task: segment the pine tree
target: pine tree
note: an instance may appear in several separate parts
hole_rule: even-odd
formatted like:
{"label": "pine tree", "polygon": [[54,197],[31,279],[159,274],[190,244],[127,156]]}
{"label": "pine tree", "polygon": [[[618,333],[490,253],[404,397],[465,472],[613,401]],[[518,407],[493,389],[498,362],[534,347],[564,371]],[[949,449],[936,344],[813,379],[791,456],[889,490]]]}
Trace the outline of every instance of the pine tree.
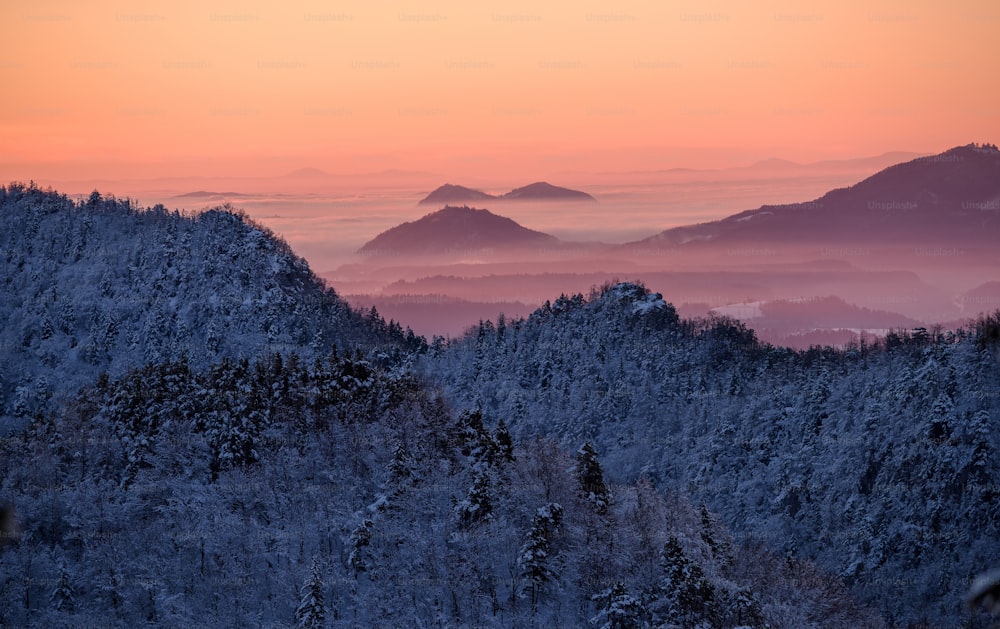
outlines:
{"label": "pine tree", "polygon": [[392,458],[389,464],[389,471],[390,481],[394,483],[399,483],[404,482],[410,478],[412,474],[409,464],[409,455],[403,442],[401,440],[394,449]]}
{"label": "pine tree", "polygon": [[472,459],[473,465],[490,464],[494,458],[496,447],[491,436],[484,426],[482,411],[476,410],[471,412],[464,412],[459,416],[460,428],[459,445],[462,455]]}
{"label": "pine tree", "polygon": [[302,587],[301,600],[295,612],[296,629],[322,629],[325,625],[324,587],[316,559],[314,558],[310,575]]}
{"label": "pine tree", "polygon": [[56,587],[52,593],[50,598],[54,608],[59,611],[68,612],[72,612],[75,607],[75,600],[76,592],[72,585],[69,573],[66,566],[62,565],[60,571],[60,577]]}
{"label": "pine tree", "polygon": [[580,490],[585,499],[590,503],[598,514],[606,514],[609,503],[609,492],[603,477],[603,472],[596,451],[590,443],[585,443],[577,453],[576,475]]}
{"label": "pine tree", "polygon": [[373,521],[370,519],[366,519],[352,531],[349,541],[351,551],[348,560],[348,565],[354,572],[356,576],[362,572],[367,571],[368,567],[363,554],[362,549],[370,544],[372,533]]}
{"label": "pine tree", "polygon": [[552,568],[550,560],[550,549],[552,541],[561,524],[563,512],[563,508],[557,503],[550,503],[537,510],[526,542],[522,547],[518,556],[518,564],[521,570],[521,576],[528,581],[532,610],[536,609],[540,592],[543,585],[557,576]]}
{"label": "pine tree", "polygon": [[612,587],[592,597],[592,600],[600,601],[602,605],[600,612],[590,620],[590,623],[597,626],[601,629],[638,629],[642,627],[645,610],[640,600],[629,594],[621,581],[617,581]]}
{"label": "pine tree", "polygon": [[700,534],[701,538],[710,549],[714,557],[718,557],[718,545],[712,532],[714,528],[714,524],[708,512],[706,505],[703,503],[700,507],[701,530]]}
{"label": "pine tree", "polygon": [[473,485],[467,497],[458,505],[458,510],[461,521],[464,526],[469,526],[490,518],[493,510],[490,488],[490,480],[489,473],[483,469],[474,473]]}
{"label": "pine tree", "polygon": [[496,445],[498,456],[501,462],[511,462],[515,461],[513,439],[505,422],[501,418],[493,435],[493,439]]}
{"label": "pine tree", "polygon": [[740,590],[735,594],[732,612],[735,617],[735,623],[741,627],[747,627],[751,629],[768,629],[767,623],[759,602],[753,592],[748,587]]}
{"label": "pine tree", "polygon": [[653,609],[655,619],[661,623],[675,622],[687,626],[694,626],[704,621],[709,621],[715,614],[715,596],[714,589],[706,577],[701,567],[686,556],[676,536],[670,536],[664,546],[661,556],[661,566],[663,575],[660,582],[656,588]]}
{"label": "pine tree", "polygon": [[991,445],[991,424],[989,412],[985,408],[975,412],[966,429],[967,439],[972,447],[972,473],[977,481],[985,481],[990,462],[993,458],[993,449]]}
{"label": "pine tree", "polygon": [[951,398],[946,393],[942,392],[937,397],[932,405],[929,433],[930,438],[937,443],[945,442],[951,437],[955,424],[955,413],[954,404]]}

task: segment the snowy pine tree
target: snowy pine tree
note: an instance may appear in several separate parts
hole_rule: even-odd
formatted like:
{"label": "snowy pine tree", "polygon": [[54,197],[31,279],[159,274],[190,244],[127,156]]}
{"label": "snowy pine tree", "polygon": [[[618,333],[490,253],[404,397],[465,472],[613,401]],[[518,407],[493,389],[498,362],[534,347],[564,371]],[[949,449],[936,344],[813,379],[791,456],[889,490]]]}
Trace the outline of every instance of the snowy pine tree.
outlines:
{"label": "snowy pine tree", "polygon": [[372,529],[374,524],[371,519],[364,519],[352,532],[348,543],[351,549],[348,559],[348,564],[356,576],[360,573],[368,571],[368,567],[364,557],[364,553],[362,549],[370,545],[372,534]]}
{"label": "snowy pine tree", "polygon": [[473,485],[465,499],[459,503],[457,509],[461,523],[465,526],[469,526],[490,518],[493,510],[490,485],[490,477],[487,470],[478,470],[473,477]]}
{"label": "snowy pine tree", "polygon": [[542,587],[557,576],[551,563],[550,550],[552,541],[562,522],[563,510],[562,506],[557,503],[549,503],[536,511],[526,543],[522,547],[518,556],[518,564],[521,570],[521,576],[527,580],[532,609],[536,609]]}
{"label": "snowy pine tree", "polygon": [[309,577],[303,585],[300,602],[295,612],[295,629],[323,629],[325,625],[324,587],[317,560],[314,559]]}
{"label": "snowy pine tree", "polygon": [[53,606],[57,611],[74,612],[76,592],[71,582],[70,574],[65,564],[60,567],[60,576],[56,587],[50,597]]}
{"label": "snowy pine tree", "polygon": [[401,483],[406,481],[411,478],[412,473],[409,463],[410,458],[404,443],[400,441],[395,448],[388,468],[390,481],[394,483]]}
{"label": "snowy pine tree", "polygon": [[607,485],[604,480],[603,472],[596,451],[590,443],[585,443],[578,451],[576,457],[576,476],[581,494],[591,505],[598,514],[607,514],[609,503],[609,493]]}
{"label": "snowy pine tree", "polygon": [[502,418],[498,423],[496,430],[494,432],[493,439],[496,445],[498,457],[501,462],[511,462],[515,461],[513,439],[505,422]]}
{"label": "snowy pine tree", "polygon": [[661,555],[662,578],[655,588],[654,602],[649,606],[657,623],[679,623],[685,626],[695,626],[702,622],[711,620],[715,614],[715,595],[713,587],[706,577],[701,567],[686,556],[676,536],[670,536],[664,545]]}
{"label": "snowy pine tree", "polygon": [[641,629],[644,625],[645,610],[640,600],[628,593],[626,587],[621,581],[617,581],[612,587],[592,597],[592,600],[598,601],[601,605],[599,613],[590,620],[591,624],[603,629]]}

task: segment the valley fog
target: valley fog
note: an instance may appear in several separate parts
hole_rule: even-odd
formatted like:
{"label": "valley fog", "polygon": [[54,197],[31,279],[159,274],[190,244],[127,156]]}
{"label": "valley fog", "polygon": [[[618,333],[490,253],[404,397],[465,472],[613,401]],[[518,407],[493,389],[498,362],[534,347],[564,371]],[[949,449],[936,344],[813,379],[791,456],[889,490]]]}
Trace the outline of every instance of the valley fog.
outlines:
{"label": "valley fog", "polygon": [[[182,179],[152,182],[97,182],[122,191],[142,204],[160,204],[192,213],[228,203],[286,240],[309,265],[357,308],[372,308],[425,336],[458,336],[481,320],[524,316],[561,294],[588,293],[596,287],[619,280],[640,281],[675,305],[683,316],[704,317],[713,314],[735,317],[754,329],[762,340],[804,348],[814,343],[839,345],[894,329],[936,325],[955,326],[978,313],[1000,307],[1000,290],[993,284],[995,261],[990,252],[941,246],[913,247],[850,241],[833,245],[751,240],[728,246],[689,248],[651,246],[640,241],[668,229],[716,220],[765,205],[809,202],[832,190],[850,186],[874,173],[862,168],[770,168],[646,173],[570,174],[558,182],[592,194],[598,203],[483,200],[462,203],[510,219],[526,229],[551,235],[562,241],[558,246],[509,251],[448,246],[441,256],[363,255],[357,249],[383,232],[441,209],[441,205],[418,204],[442,179],[435,175],[334,177],[314,175],[264,179]],[[517,182],[490,182],[477,188],[496,195],[512,188]],[[88,184],[78,182],[68,187],[74,195],[86,195]]]}

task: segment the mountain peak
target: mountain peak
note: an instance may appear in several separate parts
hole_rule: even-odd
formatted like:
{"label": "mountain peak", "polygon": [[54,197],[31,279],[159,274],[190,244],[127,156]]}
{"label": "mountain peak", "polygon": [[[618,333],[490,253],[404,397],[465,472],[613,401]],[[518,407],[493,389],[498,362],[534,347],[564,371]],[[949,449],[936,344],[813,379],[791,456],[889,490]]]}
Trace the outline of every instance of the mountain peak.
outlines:
{"label": "mountain peak", "polygon": [[420,201],[417,205],[435,205],[473,201],[491,200],[496,201],[562,201],[569,200],[595,202],[595,198],[584,192],[567,188],[556,186],[544,181],[538,181],[516,189],[501,195],[494,195],[475,189],[448,183],[444,184],[433,191]]}
{"label": "mountain peak", "polygon": [[323,170],[311,167],[308,167],[297,169],[286,174],[285,176],[291,178],[321,178],[330,177],[331,174]]}
{"label": "mountain peak", "polygon": [[454,184],[446,183],[429,193],[425,198],[418,202],[418,205],[436,205],[467,201],[488,200],[498,198],[482,191]]}
{"label": "mountain peak", "polygon": [[403,223],[380,234],[359,249],[357,253],[374,256],[397,255],[429,255],[453,253],[468,253],[493,249],[519,249],[554,245],[559,242],[554,236],[525,228],[509,218],[494,214],[488,210],[464,206],[445,205],[442,209],[424,216],[416,221]]}
{"label": "mountain peak", "polygon": [[592,196],[584,192],[553,185],[544,181],[538,181],[511,191],[501,196],[505,200],[579,200],[592,202],[597,201]]}
{"label": "mountain peak", "polygon": [[643,241],[642,245],[675,246],[696,242],[727,246],[765,243],[833,243],[890,242],[907,246],[931,243],[962,243],[972,246],[992,246],[1000,237],[1000,224],[995,217],[1000,200],[1000,150],[992,144],[971,144],[952,148],[940,154],[920,157],[890,166],[847,188],[835,189],[812,201],[793,204],[765,206],[735,214],[717,221],[671,229]]}

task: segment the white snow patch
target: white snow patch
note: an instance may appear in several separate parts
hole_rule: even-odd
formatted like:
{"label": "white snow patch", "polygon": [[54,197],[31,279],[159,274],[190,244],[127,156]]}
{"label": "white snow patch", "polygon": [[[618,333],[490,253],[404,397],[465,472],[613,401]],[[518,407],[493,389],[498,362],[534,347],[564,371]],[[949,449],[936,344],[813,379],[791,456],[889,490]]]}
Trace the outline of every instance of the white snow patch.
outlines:
{"label": "white snow patch", "polygon": [[654,294],[650,293],[637,300],[633,303],[632,310],[633,314],[645,315],[655,310],[662,310],[666,308],[666,303],[659,294]]}
{"label": "white snow patch", "polygon": [[383,494],[379,494],[375,502],[367,506],[367,510],[372,513],[377,513],[384,510],[388,503],[387,495]]}
{"label": "white snow patch", "polygon": [[741,218],[735,219],[735,222],[743,222],[748,221],[756,217],[761,216],[773,214],[773,212],[769,211],[761,211]]}

